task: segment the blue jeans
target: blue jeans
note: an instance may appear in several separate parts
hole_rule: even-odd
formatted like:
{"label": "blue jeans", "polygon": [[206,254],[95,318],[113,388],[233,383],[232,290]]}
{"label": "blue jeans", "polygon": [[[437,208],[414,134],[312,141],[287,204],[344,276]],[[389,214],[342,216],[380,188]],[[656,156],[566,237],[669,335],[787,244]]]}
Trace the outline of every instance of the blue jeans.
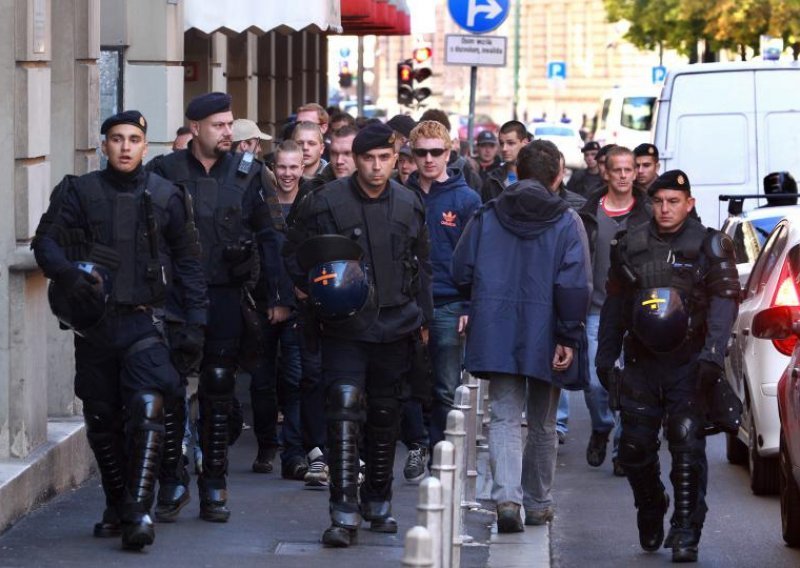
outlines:
{"label": "blue jeans", "polygon": [[[584,390],[585,403],[590,414],[592,431],[605,433],[610,432],[614,429],[616,422],[615,414],[609,409],[607,392],[600,383],[594,363],[596,358],[598,347],[598,335],[600,315],[589,313],[586,324],[589,352],[590,386]],[[617,428],[614,434],[612,456],[616,456],[619,443],[621,428]]]}
{"label": "blue jeans", "polygon": [[464,353],[464,340],[458,333],[458,318],[467,312],[466,302],[458,301],[442,305],[434,309],[434,316],[429,326],[429,341],[428,346],[433,372],[433,398],[430,428],[430,447],[434,447],[438,442],[443,440],[447,414],[453,407],[455,391],[460,384]]}
{"label": "blue jeans", "polygon": [[565,434],[568,432],[569,404],[568,391],[562,390],[560,395],[556,418],[556,430]]}

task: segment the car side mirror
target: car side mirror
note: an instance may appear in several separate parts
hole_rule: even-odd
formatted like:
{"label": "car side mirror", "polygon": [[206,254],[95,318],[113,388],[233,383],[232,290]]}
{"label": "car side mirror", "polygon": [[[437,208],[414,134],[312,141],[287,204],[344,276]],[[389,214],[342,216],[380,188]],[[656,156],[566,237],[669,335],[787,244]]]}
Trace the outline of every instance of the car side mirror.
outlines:
{"label": "car side mirror", "polygon": [[794,335],[800,337],[800,306],[775,306],[761,311],[756,314],[753,321],[752,332],[755,337],[763,339],[786,339]]}

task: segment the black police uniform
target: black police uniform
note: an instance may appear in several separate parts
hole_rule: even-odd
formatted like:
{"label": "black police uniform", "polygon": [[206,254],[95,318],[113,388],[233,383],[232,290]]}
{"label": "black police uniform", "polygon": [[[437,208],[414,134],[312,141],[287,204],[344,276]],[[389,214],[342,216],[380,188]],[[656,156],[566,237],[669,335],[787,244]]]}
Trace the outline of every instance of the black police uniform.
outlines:
{"label": "black police uniform", "polygon": [[75,336],[75,393],[83,401],[88,440],[98,463],[107,503],[103,521],[95,526],[95,536],[119,535],[121,518],[123,545],[135,549],[152,542],[154,534],[148,513],[152,504],[159,455],[164,436],[163,401],[182,389],[180,378],[172,363],[161,325],[162,311],[168,284],[173,281],[184,297],[187,320],[199,325],[205,324],[207,303],[206,287],[199,259],[199,247],[191,220],[187,218],[184,194],[170,182],[139,167],[129,175],[110,168],[78,177],[69,176],[54,190],[49,209],[42,218],[32,245],[38,263],[56,287],[68,285],[74,261],[91,260],[110,269],[114,281],[105,316],[96,326]]}
{"label": "black police uniform", "polygon": [[[412,351],[412,335],[432,313],[431,269],[429,258],[429,241],[422,202],[413,192],[392,181],[378,198],[370,198],[359,186],[356,175],[327,184],[323,190],[312,193],[301,203],[284,252],[295,285],[302,290],[308,291],[308,273],[300,268],[295,253],[296,247],[314,235],[336,234],[355,239],[363,250],[374,289],[374,302],[357,316],[339,323],[322,322],[322,365],[327,397],[327,437],[330,472],[330,508],[332,525],[323,536],[323,542],[330,546],[349,546],[362,517],[371,522],[371,530],[379,532],[397,532],[397,524],[391,516],[391,489],[395,448],[399,426],[403,380],[410,367]],[[359,465],[357,448],[362,417],[362,399],[367,396],[365,435],[366,479],[360,490],[360,514],[357,484]]]}
{"label": "black police uniform", "polygon": [[[234,389],[243,329],[242,304],[243,289],[258,282],[260,264],[265,274],[263,285],[270,287],[265,295],[277,301],[277,288],[282,269],[279,247],[279,237],[268,202],[273,201],[273,189],[262,181],[261,164],[257,161],[243,160],[244,154],[223,154],[208,171],[192,154],[193,141],[189,148],[156,158],[147,166],[153,171],[186,188],[194,202],[194,215],[202,250],[202,263],[207,283],[210,303],[205,347],[200,370],[198,396],[201,418],[200,443],[203,453],[203,470],[198,480],[201,519],[224,523],[228,518],[226,483],[229,421],[235,410]],[[162,467],[162,490],[159,495],[159,509],[167,520],[172,520],[186,502],[185,489],[178,487],[186,480],[181,459]],[[213,114],[230,111],[231,97],[224,93],[209,93],[194,98],[187,107],[186,116],[189,120],[200,120]],[[185,320],[185,302],[176,289],[168,304],[168,317],[180,324]],[[178,468],[176,474],[165,470],[174,466]],[[181,410],[176,404],[175,412],[180,414]]]}
{"label": "black police uniform", "polygon": [[[669,503],[661,481],[658,455],[660,427],[664,424],[672,458],[671,479],[674,491],[675,507],[665,547],[673,547],[673,560],[687,560],[695,556],[706,512],[707,461],[705,453],[703,393],[697,391],[706,370],[721,376],[726,345],[738,308],[739,286],[731,240],[719,231],[706,228],[690,216],[675,234],[660,234],[654,220],[629,229],[612,241],[611,264],[607,286],[608,295],[601,314],[596,365],[605,385],[619,395],[622,423],[619,457],[633,491],[637,509],[641,545],[646,550],[658,550],[663,539],[663,519]],[[624,335],[624,369],[619,383],[608,380],[619,375],[611,371],[623,346]]]}

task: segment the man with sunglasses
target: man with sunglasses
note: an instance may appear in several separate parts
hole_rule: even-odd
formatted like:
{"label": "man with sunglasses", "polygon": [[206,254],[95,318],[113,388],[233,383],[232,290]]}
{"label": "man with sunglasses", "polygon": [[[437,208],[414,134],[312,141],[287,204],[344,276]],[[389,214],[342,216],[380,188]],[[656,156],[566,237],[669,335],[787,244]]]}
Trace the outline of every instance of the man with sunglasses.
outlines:
{"label": "man with sunglasses", "polygon": [[[431,242],[431,258],[433,273],[434,318],[429,325],[428,347],[433,371],[433,407],[430,425],[430,448],[443,439],[447,414],[452,408],[456,388],[459,387],[463,360],[463,342],[458,325],[459,318],[466,313],[468,306],[456,287],[451,275],[450,266],[454,249],[467,223],[482,203],[478,194],[469,187],[460,171],[446,168],[451,146],[448,130],[437,121],[423,121],[410,132],[411,151],[418,170],[409,176],[406,185],[417,192],[422,198],[426,212],[426,221]],[[424,476],[428,444],[411,444],[404,474],[407,480],[416,481]],[[418,432],[423,432],[421,406],[418,413]]]}

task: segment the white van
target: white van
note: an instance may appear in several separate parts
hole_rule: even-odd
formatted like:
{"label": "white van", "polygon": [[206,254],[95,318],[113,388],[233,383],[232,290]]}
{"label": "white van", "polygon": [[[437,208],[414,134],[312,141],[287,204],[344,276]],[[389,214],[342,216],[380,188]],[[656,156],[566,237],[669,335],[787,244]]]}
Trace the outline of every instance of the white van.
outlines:
{"label": "white van", "polygon": [[633,149],[641,143],[650,142],[654,111],[654,107],[659,94],[659,88],[654,86],[642,86],[638,87],[616,87],[603,96],[594,140],[603,145],[612,143]]}
{"label": "white van", "polygon": [[[657,106],[654,142],[660,152],[661,172],[679,168],[688,174],[699,213],[705,225],[719,228],[727,216],[727,203],[717,200],[720,194],[746,194],[763,193],[762,180],[769,172],[788,171],[797,178],[800,170],[800,67],[797,62],[765,61],[714,63],[688,65],[669,71]],[[763,199],[745,199],[745,210],[766,204]]]}

